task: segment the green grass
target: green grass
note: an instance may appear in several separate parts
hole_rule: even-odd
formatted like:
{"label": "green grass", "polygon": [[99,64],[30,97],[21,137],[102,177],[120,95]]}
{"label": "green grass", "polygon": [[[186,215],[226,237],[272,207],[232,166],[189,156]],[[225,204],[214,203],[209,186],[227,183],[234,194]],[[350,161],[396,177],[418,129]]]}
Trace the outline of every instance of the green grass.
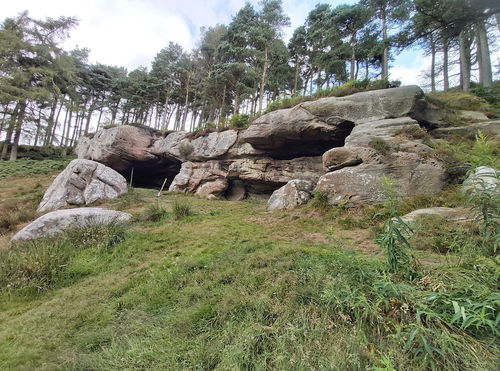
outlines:
{"label": "green grass", "polygon": [[55,171],[64,169],[71,160],[72,159],[52,160],[42,160],[20,159],[16,161],[0,161],[0,179],[4,179],[9,177],[34,175],[39,174],[47,174],[52,173]]}
{"label": "green grass", "polygon": [[[450,263],[442,258],[439,269],[423,267],[418,280],[406,282],[390,277],[384,258],[354,250],[355,244],[338,238],[333,241],[326,238],[332,222],[324,223],[307,210],[268,215],[263,205],[250,201],[241,202],[209,201],[190,196],[168,195],[156,200],[153,191],[139,190],[143,198],[141,209],[132,211],[139,214],[152,205],[171,211],[176,204],[188,203],[195,214],[181,220],[167,218],[158,223],[139,221],[129,228],[127,236],[106,244],[107,230],[72,232],[64,238],[25,245],[9,252],[9,287],[0,289],[0,368],[5,369],[272,369],[367,369],[381,367],[388,361],[397,370],[454,369],[495,369],[498,339],[487,324],[479,323],[482,306],[493,307],[499,270],[492,259],[484,258]],[[453,323],[454,302],[463,307],[474,323],[466,328],[460,319]],[[26,268],[36,263],[44,267],[26,283]]]}

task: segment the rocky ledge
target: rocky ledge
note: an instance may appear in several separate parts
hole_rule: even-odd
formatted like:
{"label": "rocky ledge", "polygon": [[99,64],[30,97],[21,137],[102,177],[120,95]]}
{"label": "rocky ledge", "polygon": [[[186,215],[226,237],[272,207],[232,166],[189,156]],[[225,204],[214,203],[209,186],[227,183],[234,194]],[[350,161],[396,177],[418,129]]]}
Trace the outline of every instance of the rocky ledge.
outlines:
{"label": "rocky ledge", "polygon": [[[403,134],[415,130],[429,130],[440,126],[438,112],[427,102],[421,89],[415,85],[397,88],[364,92],[341,98],[330,97],[300,104],[292,108],[279,110],[260,116],[244,131],[227,130],[197,137],[191,133],[183,132],[162,133],[145,127],[133,126],[121,126],[102,130],[91,137],[81,138],[76,148],[78,158],[96,161],[114,169],[128,179],[132,176],[135,185],[158,187],[166,180],[170,191],[190,192],[205,197],[224,197],[237,200],[254,195],[268,196],[294,179],[309,181],[317,191],[325,192],[331,204],[347,201],[351,203],[380,201],[383,197],[380,182],[384,175],[395,178],[402,193],[409,195],[439,192],[447,181],[444,167],[430,156],[433,150],[421,140]],[[294,192],[280,192],[287,195]]]}

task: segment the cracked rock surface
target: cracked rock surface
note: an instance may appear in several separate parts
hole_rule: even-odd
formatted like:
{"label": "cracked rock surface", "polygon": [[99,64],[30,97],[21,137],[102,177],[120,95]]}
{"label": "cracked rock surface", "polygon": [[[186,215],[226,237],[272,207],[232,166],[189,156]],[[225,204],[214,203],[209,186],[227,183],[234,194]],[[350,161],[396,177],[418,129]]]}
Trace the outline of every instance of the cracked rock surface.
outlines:
{"label": "cracked rock surface", "polygon": [[45,212],[54,210],[71,205],[87,205],[99,201],[107,200],[116,198],[128,192],[126,181],[124,177],[114,170],[104,165],[94,161],[81,159],[77,159],[70,162],[66,169],[56,177],[54,181],[47,190],[37,210],[39,212]]}

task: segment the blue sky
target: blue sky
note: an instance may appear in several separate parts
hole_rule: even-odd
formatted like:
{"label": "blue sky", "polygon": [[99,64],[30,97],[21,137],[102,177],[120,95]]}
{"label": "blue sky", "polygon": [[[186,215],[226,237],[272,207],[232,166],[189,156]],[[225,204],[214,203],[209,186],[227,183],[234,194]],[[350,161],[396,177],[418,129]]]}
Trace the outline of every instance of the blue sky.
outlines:
{"label": "blue sky", "polygon": [[[70,49],[76,46],[89,48],[91,52],[90,58],[92,62],[100,62],[106,64],[124,66],[130,70],[141,65],[148,67],[156,53],[171,41],[177,42],[187,49],[194,47],[199,36],[200,27],[214,25],[218,23],[228,24],[232,16],[245,4],[244,0],[188,0],[182,1],[166,0],[18,0],[2,4],[2,18],[13,16],[26,9],[36,18],[66,16],[76,16],[80,21],[79,26],[70,32],[70,37],[65,44],[66,49]],[[420,82],[419,75],[421,70],[425,69],[428,63],[418,50],[411,50],[403,53],[392,62],[391,79],[401,79],[404,84],[415,84]],[[315,0],[283,0],[284,8],[291,21],[291,26],[285,30],[285,37],[289,38],[294,29],[303,23],[308,13],[319,2]],[[322,2],[334,5],[355,3],[356,0]],[[250,1],[257,5],[259,1]]]}

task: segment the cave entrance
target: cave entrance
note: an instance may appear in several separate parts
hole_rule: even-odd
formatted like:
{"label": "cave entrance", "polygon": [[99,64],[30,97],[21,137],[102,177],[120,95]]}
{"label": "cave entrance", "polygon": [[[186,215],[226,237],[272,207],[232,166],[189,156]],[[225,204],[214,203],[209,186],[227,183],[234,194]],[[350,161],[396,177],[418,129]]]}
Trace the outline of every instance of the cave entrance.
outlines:
{"label": "cave entrance", "polygon": [[298,138],[288,139],[274,138],[275,147],[271,149],[266,149],[271,157],[278,160],[288,160],[300,157],[308,157],[321,156],[327,151],[335,147],[341,147],[345,145],[345,140],[351,133],[355,125],[353,122],[345,120],[338,124],[335,131],[326,131],[322,128],[312,128],[298,134]]}
{"label": "cave entrance", "polygon": [[160,188],[163,184],[164,180],[167,179],[165,186],[165,190],[169,187],[175,177],[180,171],[182,163],[181,161],[167,160],[161,160],[131,163],[125,174],[122,171],[122,175],[126,178],[129,184],[133,173],[132,185],[135,187],[150,188]]}

